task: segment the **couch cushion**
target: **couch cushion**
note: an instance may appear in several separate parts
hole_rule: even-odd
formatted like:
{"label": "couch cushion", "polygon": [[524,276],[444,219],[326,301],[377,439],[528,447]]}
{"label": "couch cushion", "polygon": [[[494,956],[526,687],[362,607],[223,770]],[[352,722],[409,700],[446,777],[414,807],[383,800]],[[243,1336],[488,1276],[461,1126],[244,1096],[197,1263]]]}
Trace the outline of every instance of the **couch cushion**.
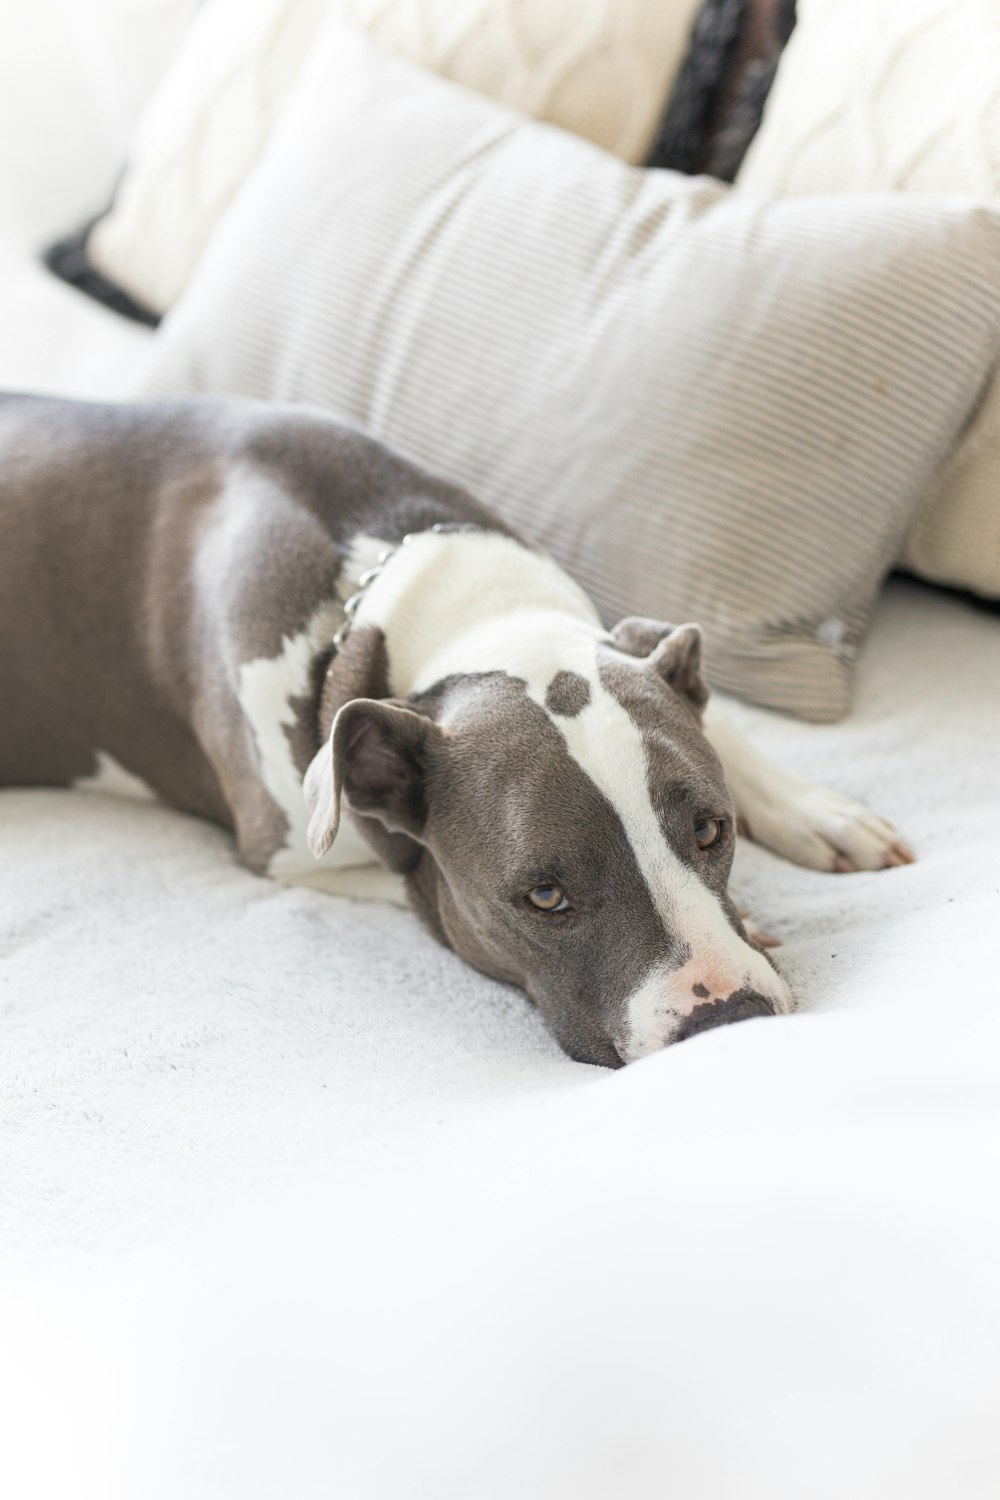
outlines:
{"label": "couch cushion", "polygon": [[821,719],[839,716],[880,579],[895,558],[914,506],[977,399],[998,344],[1000,220],[960,204],[900,200],[766,202],[731,193],[714,181],[634,170],[575,137],[533,122],[391,58],[340,24],[330,26],[264,159],[217,236],[186,297],[155,339],[145,392],[226,391],[318,404],[350,417],[477,494],[574,572],[610,619],[629,611],[704,624],[714,681],[759,701]]}
{"label": "couch cushion", "polygon": [[[755,192],[818,193],[898,190],[913,193],[960,193],[995,202],[1000,196],[1000,2],[990,0],[799,0],[797,29],[783,56],[761,129],[738,176],[739,187]],[[902,564],[930,579],[1000,597],[1000,380],[996,381],[954,457],[927,492],[902,552]]]}

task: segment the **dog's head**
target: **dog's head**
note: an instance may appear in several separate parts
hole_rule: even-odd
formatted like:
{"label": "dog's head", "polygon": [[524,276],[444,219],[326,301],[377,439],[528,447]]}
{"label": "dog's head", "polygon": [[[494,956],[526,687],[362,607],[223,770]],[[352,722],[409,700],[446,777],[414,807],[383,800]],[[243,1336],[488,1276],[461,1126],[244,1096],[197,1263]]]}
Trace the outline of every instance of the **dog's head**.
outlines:
{"label": "dog's head", "polygon": [[734,852],[734,812],[719,763],[699,724],[707,693],[701,674],[699,630],[632,619],[605,635],[583,626],[560,631],[541,653],[525,642],[523,670],[510,670],[517,648],[507,641],[506,670],[453,673],[405,699],[353,699],[338,710],[329,748],[316,758],[306,780],[312,851],[321,856],[336,836],[342,800],[382,860],[407,874],[412,904],[434,931],[474,967],[523,987],[540,1008],[562,1046],[575,1059],[616,1066],[716,1024],[790,1009],[789,991],[763,952],[749,941],[726,889]]}

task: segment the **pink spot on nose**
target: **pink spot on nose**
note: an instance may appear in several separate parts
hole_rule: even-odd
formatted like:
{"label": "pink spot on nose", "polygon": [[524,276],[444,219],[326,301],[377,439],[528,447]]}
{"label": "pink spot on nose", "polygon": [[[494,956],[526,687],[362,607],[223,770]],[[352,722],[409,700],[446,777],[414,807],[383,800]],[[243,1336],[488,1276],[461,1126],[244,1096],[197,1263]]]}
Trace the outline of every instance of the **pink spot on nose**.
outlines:
{"label": "pink spot on nose", "polygon": [[[743,986],[744,980],[743,976],[737,972],[700,968],[701,978],[691,986],[691,994],[698,1000],[723,999]],[[699,974],[699,969],[695,968],[694,972]]]}

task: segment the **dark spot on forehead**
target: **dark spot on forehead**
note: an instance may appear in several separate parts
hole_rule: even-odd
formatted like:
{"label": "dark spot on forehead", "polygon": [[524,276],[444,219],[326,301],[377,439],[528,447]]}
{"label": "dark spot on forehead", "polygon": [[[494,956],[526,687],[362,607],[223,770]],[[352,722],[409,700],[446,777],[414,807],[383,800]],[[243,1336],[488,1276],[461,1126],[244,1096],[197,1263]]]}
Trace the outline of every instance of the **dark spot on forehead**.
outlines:
{"label": "dark spot on forehead", "polygon": [[548,687],[545,700],[546,707],[553,714],[568,717],[573,717],[580,713],[590,702],[590,687],[585,678],[573,671],[563,670],[555,675]]}
{"label": "dark spot on forehead", "polygon": [[702,999],[708,999],[710,992],[703,984],[699,983],[694,985],[692,991],[695,996]]}

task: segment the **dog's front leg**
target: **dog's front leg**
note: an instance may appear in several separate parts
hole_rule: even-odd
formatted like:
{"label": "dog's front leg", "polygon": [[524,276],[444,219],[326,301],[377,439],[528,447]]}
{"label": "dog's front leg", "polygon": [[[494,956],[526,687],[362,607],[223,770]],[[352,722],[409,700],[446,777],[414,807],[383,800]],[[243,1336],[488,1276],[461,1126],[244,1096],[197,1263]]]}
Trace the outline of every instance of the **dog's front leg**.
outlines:
{"label": "dog's front leg", "polygon": [[758,751],[723,711],[710,701],[704,714],[704,730],[720,759],[736,809],[739,829],[749,837],[800,865],[825,871],[846,872],[886,868],[911,863],[914,857],[892,825],[857,802],[831,789],[795,778]]}

